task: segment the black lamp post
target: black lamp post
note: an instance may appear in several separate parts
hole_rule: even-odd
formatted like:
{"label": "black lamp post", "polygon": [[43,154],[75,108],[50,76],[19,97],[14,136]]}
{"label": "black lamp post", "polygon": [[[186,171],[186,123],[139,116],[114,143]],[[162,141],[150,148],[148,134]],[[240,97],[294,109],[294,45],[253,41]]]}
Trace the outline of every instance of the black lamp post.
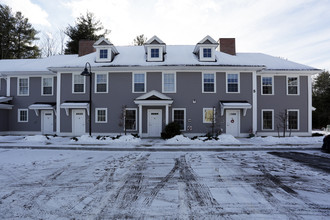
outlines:
{"label": "black lamp post", "polygon": [[[89,76],[90,85],[89,98],[89,136],[91,136],[92,128],[92,77],[91,66],[89,62],[88,61],[85,65],[84,71],[81,74],[81,75],[86,77]],[[89,69],[87,67],[88,65]]]}

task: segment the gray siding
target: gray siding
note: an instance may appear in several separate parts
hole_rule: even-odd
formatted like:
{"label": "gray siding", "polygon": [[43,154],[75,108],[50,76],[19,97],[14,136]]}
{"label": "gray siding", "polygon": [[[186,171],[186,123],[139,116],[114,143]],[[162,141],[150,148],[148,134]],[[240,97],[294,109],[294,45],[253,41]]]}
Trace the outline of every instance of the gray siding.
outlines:
{"label": "gray siding", "polygon": [[[34,110],[28,110],[28,122],[18,122],[18,109],[28,109],[29,105],[33,104],[37,102],[42,103],[42,102],[47,103],[56,103],[56,78],[54,78],[54,82],[53,95],[51,96],[41,96],[41,77],[29,77],[29,96],[17,96],[17,77],[12,77],[11,80],[10,94],[13,96],[13,100],[11,102],[14,106],[12,110],[7,110],[9,111],[8,116],[8,131],[31,131],[36,132],[41,131],[41,119],[40,115],[36,117]],[[55,118],[54,123],[55,125]]]}
{"label": "gray siding", "polygon": [[257,77],[258,93],[258,131],[262,131],[262,122],[261,113],[262,109],[274,109],[274,131],[277,132],[276,125],[280,124],[278,117],[281,113],[285,112],[288,109],[299,109],[299,116],[300,128],[299,132],[308,132],[308,76],[299,76],[300,86],[300,92],[299,90],[300,95],[287,95],[286,80],[286,76],[274,76],[274,95],[261,95],[261,77],[259,76]]}
{"label": "gray siding", "polygon": [[1,78],[0,79],[0,96],[6,96],[6,80]]}

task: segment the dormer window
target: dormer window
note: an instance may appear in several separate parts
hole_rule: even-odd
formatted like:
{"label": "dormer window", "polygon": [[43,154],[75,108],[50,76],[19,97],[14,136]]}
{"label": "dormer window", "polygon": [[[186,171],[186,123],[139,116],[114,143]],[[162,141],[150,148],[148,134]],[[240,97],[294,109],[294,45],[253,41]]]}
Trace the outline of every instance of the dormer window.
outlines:
{"label": "dormer window", "polygon": [[119,54],[117,50],[113,44],[111,42],[104,38],[102,38],[93,44],[95,45],[93,45],[96,50],[96,62],[111,62],[117,54]]}
{"label": "dormer window", "polygon": [[146,53],[146,58],[147,62],[160,62],[164,61],[164,55],[166,52],[166,46],[164,42],[160,40],[157,36],[153,36],[152,38],[147,41],[144,45]]}
{"label": "dormer window", "polygon": [[207,36],[204,38],[199,42],[196,45],[193,53],[196,54],[199,60],[199,61],[203,62],[207,61],[208,62],[215,62],[216,60],[215,54],[215,50],[218,45],[218,44],[214,39],[209,36]]}
{"label": "dormer window", "polygon": [[100,59],[108,59],[108,50],[106,49],[100,49]]}
{"label": "dormer window", "polygon": [[159,58],[159,48],[151,48],[151,58]]}
{"label": "dormer window", "polygon": [[212,49],[210,48],[203,48],[203,57],[206,58],[211,58],[212,56]]}

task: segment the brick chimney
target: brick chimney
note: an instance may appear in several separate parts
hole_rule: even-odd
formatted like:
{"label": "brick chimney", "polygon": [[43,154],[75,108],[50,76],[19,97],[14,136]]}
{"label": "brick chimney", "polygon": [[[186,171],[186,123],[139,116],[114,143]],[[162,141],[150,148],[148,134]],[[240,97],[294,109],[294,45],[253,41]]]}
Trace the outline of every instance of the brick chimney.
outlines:
{"label": "brick chimney", "polygon": [[220,38],[218,42],[219,42],[219,50],[222,52],[232,55],[236,55],[235,38]]}
{"label": "brick chimney", "polygon": [[80,40],[79,43],[79,54],[77,55],[82,56],[83,56],[91,53],[96,51],[96,50],[93,46],[93,44],[96,42],[92,40]]}

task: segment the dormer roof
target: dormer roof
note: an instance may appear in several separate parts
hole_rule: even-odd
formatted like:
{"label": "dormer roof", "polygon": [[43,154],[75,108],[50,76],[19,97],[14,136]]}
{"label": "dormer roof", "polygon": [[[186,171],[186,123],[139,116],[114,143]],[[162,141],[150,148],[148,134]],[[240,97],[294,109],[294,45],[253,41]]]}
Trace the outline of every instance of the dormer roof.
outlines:
{"label": "dormer roof", "polygon": [[110,41],[103,37],[101,38],[97,41],[95,42],[93,46],[100,46],[113,45]]}
{"label": "dormer roof", "polygon": [[159,38],[155,35],[153,37],[148,40],[145,44],[146,45],[151,45],[152,43],[152,45],[156,44],[160,44],[165,45],[165,43]]}
{"label": "dormer roof", "polygon": [[193,52],[196,54],[198,53],[201,46],[207,46],[216,48],[218,45],[217,41],[216,41],[211,37],[208,35],[207,36],[202,39],[202,40],[197,43],[195,47]]}

